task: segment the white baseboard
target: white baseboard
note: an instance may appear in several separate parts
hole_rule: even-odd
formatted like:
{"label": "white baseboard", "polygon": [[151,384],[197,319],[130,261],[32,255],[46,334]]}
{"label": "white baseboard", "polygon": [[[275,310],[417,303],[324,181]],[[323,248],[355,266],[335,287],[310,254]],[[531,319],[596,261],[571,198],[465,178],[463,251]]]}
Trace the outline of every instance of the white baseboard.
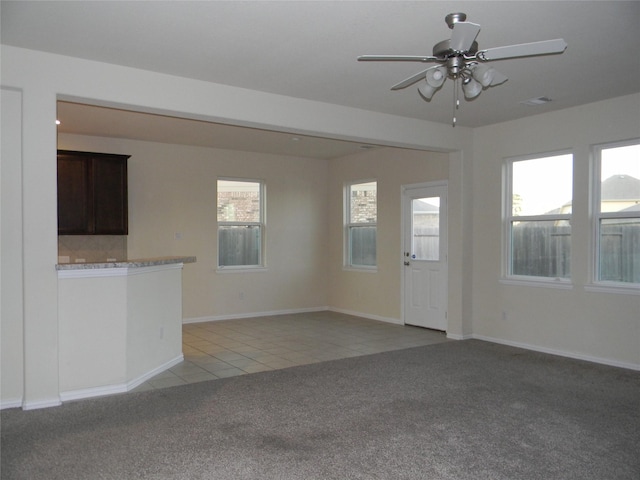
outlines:
{"label": "white baseboard", "polygon": [[316,312],[329,310],[329,307],[311,307],[313,308],[293,309],[281,310],[275,311],[255,312],[239,314],[234,314],[215,316],[196,317],[184,318],[182,323],[184,324],[209,322],[213,321],[232,320],[246,318],[280,315],[288,314]]}
{"label": "white baseboard", "polygon": [[127,392],[126,384],[113,384],[110,385],[86,388],[61,392],[60,395],[62,402],[77,400],[123,393]]}
{"label": "white baseboard", "polygon": [[640,371],[640,364],[629,363],[616,360],[592,356],[573,352],[569,352],[545,347],[518,342],[476,334],[472,334],[470,338],[521,348],[534,351],[576,359],[611,366]]}
{"label": "white baseboard", "polygon": [[378,316],[356,311],[324,306],[325,307],[316,307],[300,309],[294,309],[273,311],[261,312],[256,312],[241,314],[235,314],[215,316],[183,318],[183,324],[200,323],[215,321],[230,320],[267,316],[302,313],[306,313],[324,311],[331,311],[360,317],[383,322],[402,325],[403,323],[400,319]]}
{"label": "white baseboard", "polygon": [[447,332],[446,336],[448,339],[457,340],[466,340],[474,338],[473,335],[469,334],[455,334]]}
{"label": "white baseboard", "polygon": [[61,402],[118,394],[128,392],[158,374],[180,363],[184,360],[182,353],[173,359],[125,383],[116,384],[66,391],[60,393]]}
{"label": "white baseboard", "polygon": [[23,402],[22,398],[15,398],[13,399],[6,399],[1,401],[0,404],[0,410],[2,410],[12,408],[16,408],[21,407]]}
{"label": "white baseboard", "polygon": [[184,361],[184,355],[181,353],[173,359],[150,371],[126,383],[126,391],[130,391],[140,385],[146,381],[176,365]]}
{"label": "white baseboard", "polygon": [[376,315],[369,314],[361,312],[343,309],[333,307],[329,307],[328,310],[339,313],[356,316],[369,319],[383,322],[388,323],[403,325],[403,322],[399,319],[388,317],[384,317]]}
{"label": "white baseboard", "polygon": [[46,408],[60,406],[62,403],[60,398],[49,398],[51,399],[46,399],[35,401],[23,401],[22,406],[23,410],[30,410]]}

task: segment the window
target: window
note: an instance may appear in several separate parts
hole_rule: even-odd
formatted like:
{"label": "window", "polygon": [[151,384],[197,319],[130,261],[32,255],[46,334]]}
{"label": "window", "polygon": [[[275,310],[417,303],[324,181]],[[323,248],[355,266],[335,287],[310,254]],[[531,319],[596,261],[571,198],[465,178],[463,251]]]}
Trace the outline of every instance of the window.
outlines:
{"label": "window", "polygon": [[629,142],[599,146],[595,148],[594,163],[594,203],[595,269],[595,282],[611,282],[640,285],[640,140]]}
{"label": "window", "polygon": [[264,223],[264,185],[260,181],[219,179],[217,183],[218,256],[218,267],[263,267]]}
{"label": "window", "polygon": [[572,175],[573,154],[554,154],[548,156],[511,159],[506,162],[505,228],[506,240],[506,273],[508,277],[534,277],[538,280],[552,280],[568,279],[570,274],[571,219],[572,207]]}
{"label": "window", "polygon": [[347,267],[364,268],[372,268],[376,266],[376,241],[377,219],[377,182],[373,181],[348,184],[345,190],[345,241],[346,247],[345,263]]}

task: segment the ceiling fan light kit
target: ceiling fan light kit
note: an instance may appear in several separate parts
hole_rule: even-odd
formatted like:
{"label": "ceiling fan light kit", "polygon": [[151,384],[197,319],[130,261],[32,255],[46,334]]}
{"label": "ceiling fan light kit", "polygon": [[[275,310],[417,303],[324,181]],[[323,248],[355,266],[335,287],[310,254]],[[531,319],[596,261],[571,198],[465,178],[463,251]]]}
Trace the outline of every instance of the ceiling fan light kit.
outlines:
{"label": "ceiling fan light kit", "polygon": [[467,16],[463,13],[451,13],[445,17],[445,21],[452,31],[451,38],[437,43],[433,48],[433,56],[395,55],[365,55],[358,57],[358,61],[414,61],[426,63],[437,63],[438,65],[419,72],[391,87],[392,91],[402,89],[421,81],[425,81],[418,89],[420,96],[428,102],[442,86],[448,77],[454,82],[454,112],[452,126],[456,125],[456,111],[459,105],[458,94],[458,83],[460,83],[462,92],[467,100],[475,99],[484,89],[504,83],[508,78],[492,67],[483,63],[490,61],[539,55],[560,54],[568,47],[563,39],[558,39],[479,50],[476,38],[480,31],[480,25],[466,21]]}

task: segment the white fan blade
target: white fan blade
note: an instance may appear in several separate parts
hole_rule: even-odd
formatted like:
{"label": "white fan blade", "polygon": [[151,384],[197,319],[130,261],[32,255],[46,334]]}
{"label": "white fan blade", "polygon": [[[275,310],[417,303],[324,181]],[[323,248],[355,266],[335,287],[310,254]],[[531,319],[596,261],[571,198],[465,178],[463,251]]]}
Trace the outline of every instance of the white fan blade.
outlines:
{"label": "white fan blade", "polygon": [[505,75],[496,70],[494,73],[494,77],[491,82],[489,86],[494,86],[499,85],[503,83],[508,80],[508,77]]}
{"label": "white fan blade", "polygon": [[391,87],[391,90],[397,90],[405,88],[421,80],[426,78],[426,75],[429,70],[434,69],[440,67],[438,66],[431,67],[427,69],[417,73],[397,84]]}
{"label": "white fan blade", "polygon": [[455,51],[460,52],[467,52],[471,47],[477,36],[480,31],[480,25],[469,22],[456,22],[453,27],[453,31],[450,42],[450,48]]}
{"label": "white fan blade", "polygon": [[492,48],[478,52],[478,57],[484,60],[496,60],[510,58],[561,53],[566,49],[567,45],[564,39],[557,39],[537,42],[514,45]]}
{"label": "white fan blade", "polygon": [[426,62],[441,61],[443,60],[432,56],[424,56],[402,55],[364,55],[357,57],[357,61],[413,61]]}

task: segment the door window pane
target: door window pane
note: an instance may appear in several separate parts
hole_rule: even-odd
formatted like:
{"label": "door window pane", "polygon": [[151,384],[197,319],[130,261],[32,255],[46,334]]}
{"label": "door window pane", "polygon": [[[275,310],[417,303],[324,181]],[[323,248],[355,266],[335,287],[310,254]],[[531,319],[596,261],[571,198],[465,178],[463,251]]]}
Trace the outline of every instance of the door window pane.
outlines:
{"label": "door window pane", "polygon": [[413,199],[411,204],[412,214],[412,259],[432,261],[439,261],[440,255],[440,197],[428,197],[427,198]]}

